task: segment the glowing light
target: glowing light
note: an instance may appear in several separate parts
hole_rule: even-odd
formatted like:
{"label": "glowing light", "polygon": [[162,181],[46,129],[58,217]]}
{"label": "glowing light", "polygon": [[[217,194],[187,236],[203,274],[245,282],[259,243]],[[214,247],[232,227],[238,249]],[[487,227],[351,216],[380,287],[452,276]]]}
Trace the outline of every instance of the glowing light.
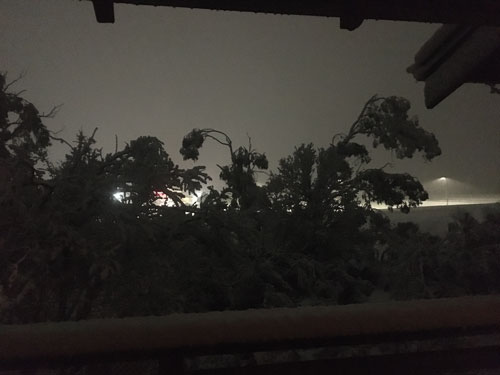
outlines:
{"label": "glowing light", "polygon": [[121,202],[124,199],[125,195],[123,192],[117,192],[113,194],[113,197],[117,200]]}
{"label": "glowing light", "polygon": [[167,199],[167,194],[161,191],[153,191],[154,196],[161,199]]}
{"label": "glowing light", "polygon": [[[157,206],[175,207],[176,203],[168,195],[168,194],[162,191],[153,191],[154,200],[152,203]],[[188,194],[179,190],[175,190],[174,192],[184,194],[184,197],[180,199],[184,204],[188,206],[192,206],[196,204],[199,200],[199,196],[202,192],[197,192],[198,196],[194,195]],[[128,198],[130,198],[130,192],[114,192],[113,195],[114,199],[120,202],[124,202]]]}
{"label": "glowing light", "polygon": [[446,202],[446,206],[450,205],[449,204],[449,200],[448,187],[447,178],[445,177],[441,177],[439,180],[444,182],[445,192]]}

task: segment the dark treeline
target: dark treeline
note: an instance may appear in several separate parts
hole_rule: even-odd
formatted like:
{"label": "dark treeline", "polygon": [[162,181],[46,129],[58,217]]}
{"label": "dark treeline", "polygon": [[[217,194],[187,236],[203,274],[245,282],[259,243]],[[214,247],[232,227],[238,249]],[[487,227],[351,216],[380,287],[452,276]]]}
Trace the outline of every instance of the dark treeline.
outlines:
{"label": "dark treeline", "polygon": [[[498,292],[500,288],[500,215],[492,213],[481,223],[467,215],[455,219],[444,239],[422,232],[412,222],[392,226],[387,217],[372,208],[372,203],[383,203],[406,213],[429,197],[419,181],[407,173],[389,173],[385,167],[374,168],[370,162],[370,147],[383,147],[401,159],[420,155],[428,162],[441,153],[436,137],[419,126],[418,119],[409,117],[410,102],[400,97],[371,97],[345,134],[333,134],[329,147],[317,148],[310,144],[299,145],[292,154],[280,160],[277,171],[271,172],[265,186],[257,185],[256,174],[268,169],[267,157],[251,146],[237,147],[226,133],[213,129],[195,129],[184,137],[180,152],[184,159],[197,160],[205,142],[219,142],[222,152],[228,152],[230,163],[219,167],[223,188],[206,187],[211,179],[201,165],[186,170],[175,163],[157,138],[144,136],[130,142],[122,149],[106,155],[95,146],[96,131],[92,135],[78,134],[75,141],[61,139],[46,128],[43,122],[46,116],[12,90],[0,74],[0,318],[5,324],[84,319],[92,317],[113,317],[316,304],[345,304],[365,301],[375,289],[383,289],[397,299],[426,298]],[[47,150],[53,142],[64,142],[69,149],[64,161],[55,164],[47,159]],[[203,189],[208,190],[195,205],[184,204],[183,197]],[[172,205],[156,205],[160,191]],[[112,196],[117,190],[124,194],[121,203]]]}

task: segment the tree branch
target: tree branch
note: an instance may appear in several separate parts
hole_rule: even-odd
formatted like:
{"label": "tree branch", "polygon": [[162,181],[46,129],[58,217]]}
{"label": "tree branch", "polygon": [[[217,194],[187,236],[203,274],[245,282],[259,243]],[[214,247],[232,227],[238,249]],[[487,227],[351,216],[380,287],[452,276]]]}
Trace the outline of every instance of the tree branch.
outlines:
{"label": "tree branch", "polygon": [[64,104],[60,104],[55,106],[47,113],[48,114],[43,113],[38,116],[41,118],[52,118],[58,113],[60,109],[63,105]]}
{"label": "tree branch", "polygon": [[6,91],[12,86],[16,83],[21,80],[26,76],[26,72],[24,71],[20,73],[17,78],[10,82],[4,86],[4,91]]}
{"label": "tree branch", "polygon": [[98,130],[98,127],[96,127],[93,131],[90,137],[89,136],[89,141],[95,141],[95,135]]}
{"label": "tree branch", "polygon": [[209,133],[217,133],[223,135],[226,139],[226,143],[221,142],[221,141],[216,138],[212,136],[211,137],[212,139],[216,139],[218,142],[227,146],[228,146],[231,154],[231,159],[233,160],[234,155],[233,151],[232,142],[229,136],[225,133],[221,131],[214,129],[209,128],[204,130],[205,132],[205,136],[209,136]]}
{"label": "tree branch", "polygon": [[248,151],[250,153],[252,153],[252,143],[251,138],[247,132],[246,136],[247,134],[248,142],[249,142]]}
{"label": "tree branch", "polygon": [[[220,144],[228,147],[229,149],[231,160],[234,161],[234,155],[232,146],[232,142],[228,136],[224,133],[216,130],[212,130],[210,129],[207,133],[206,131],[204,135],[206,138],[210,138],[216,141]],[[224,142],[217,138],[209,134],[209,132],[211,132],[219,133],[225,136],[226,138],[226,142]]]}
{"label": "tree branch", "polygon": [[337,137],[344,137],[348,136],[344,133],[339,133],[335,134],[332,138],[331,143],[333,145],[335,145],[335,141]]}
{"label": "tree branch", "polygon": [[56,137],[50,134],[50,136],[49,134],[50,139],[66,144],[72,150],[74,150],[74,146],[69,143],[69,142],[62,138]]}
{"label": "tree branch", "polygon": [[229,144],[225,142],[222,141],[216,137],[213,136],[209,134],[205,134],[206,139],[207,138],[210,138],[221,144],[225,146],[229,146]]}
{"label": "tree branch", "polygon": [[366,102],[358,116],[355,122],[352,124],[348,134],[346,135],[342,141],[344,143],[348,143],[353,137],[359,133],[359,129],[357,129],[357,127],[362,119],[364,117],[367,110],[371,105],[378,101],[384,100],[387,98],[383,97],[378,97],[376,93]]}

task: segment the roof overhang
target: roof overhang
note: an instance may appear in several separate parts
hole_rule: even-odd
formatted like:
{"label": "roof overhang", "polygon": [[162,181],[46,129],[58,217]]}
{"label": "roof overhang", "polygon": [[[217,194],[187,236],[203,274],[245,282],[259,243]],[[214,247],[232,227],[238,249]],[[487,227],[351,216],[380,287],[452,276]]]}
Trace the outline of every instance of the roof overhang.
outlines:
{"label": "roof overhang", "polygon": [[456,24],[493,25],[500,26],[500,2],[488,0],[349,0],[209,0],[92,0],[98,22],[114,22],[113,4],[118,3],[139,5],[162,6],[188,8],[234,11],[291,15],[302,15],[332,17],[339,17],[341,21],[341,27],[350,30],[357,28],[365,19],[426,22]]}
{"label": "roof overhang", "polygon": [[463,84],[468,83],[476,83],[493,84],[500,83],[500,27],[483,26],[479,27],[459,25],[445,25],[438,30],[423,46],[416,55],[414,64],[408,68],[408,72],[412,73],[417,80],[425,82],[425,103],[428,108],[433,108]]}

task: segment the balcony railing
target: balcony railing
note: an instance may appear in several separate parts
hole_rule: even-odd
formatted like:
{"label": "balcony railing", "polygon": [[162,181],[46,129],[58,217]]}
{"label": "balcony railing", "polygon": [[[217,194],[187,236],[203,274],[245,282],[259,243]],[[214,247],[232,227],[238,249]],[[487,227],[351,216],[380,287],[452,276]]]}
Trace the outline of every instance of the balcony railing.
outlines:
{"label": "balcony railing", "polygon": [[325,306],[202,313],[198,314],[175,314],[159,317],[144,317],[0,326],[0,372],[16,373],[143,374],[224,374],[228,373],[247,374],[318,374],[325,373],[352,374],[395,373],[399,374],[460,373],[479,369],[500,370],[500,296],[477,296],[459,298],[333,306]]}

